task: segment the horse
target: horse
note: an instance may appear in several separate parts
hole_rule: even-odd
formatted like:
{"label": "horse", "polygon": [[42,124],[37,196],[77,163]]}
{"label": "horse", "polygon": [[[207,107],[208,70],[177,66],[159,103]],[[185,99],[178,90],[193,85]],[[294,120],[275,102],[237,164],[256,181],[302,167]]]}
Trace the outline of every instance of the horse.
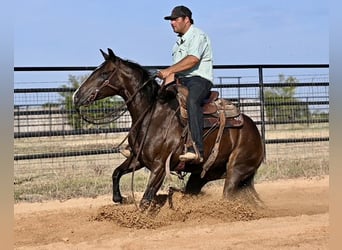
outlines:
{"label": "horse", "polygon": [[[106,97],[118,95],[123,98],[132,119],[132,127],[128,135],[128,142],[133,154],[114,170],[112,175],[113,189],[113,201],[122,203],[123,199],[120,192],[119,183],[122,176],[145,167],[150,170],[149,180],[139,204],[139,208],[143,210],[151,206],[166,176],[166,162],[169,161],[169,170],[174,172],[180,163],[179,155],[183,153],[184,147],[184,126],[179,117],[177,108],[179,104],[176,98],[162,99],[158,97],[162,86],[151,73],[135,62],[120,58],[109,47],[107,53],[100,49],[104,62],[97,67],[73,94],[73,102],[76,109],[89,105],[96,101]],[[205,184],[218,179],[224,179],[223,198],[228,200],[234,197],[243,190],[248,190],[257,195],[254,185],[254,177],[264,158],[264,152],[262,140],[258,129],[252,119],[247,114],[242,114],[244,122],[243,126],[236,128],[224,128],[216,159],[204,176],[201,176],[203,163],[187,163],[181,171],[190,175],[185,185],[184,193],[198,195]],[[218,128],[204,138],[204,162],[207,160],[214,145]]]}

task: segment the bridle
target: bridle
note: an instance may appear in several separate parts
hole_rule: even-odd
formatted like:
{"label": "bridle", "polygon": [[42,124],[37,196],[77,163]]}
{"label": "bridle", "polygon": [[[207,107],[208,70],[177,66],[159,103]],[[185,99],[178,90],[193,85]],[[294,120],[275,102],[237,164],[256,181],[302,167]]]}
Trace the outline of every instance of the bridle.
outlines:
{"label": "bridle", "polygon": [[[82,113],[79,107],[75,107],[77,112],[83,120],[87,122],[95,125],[99,125],[108,124],[118,119],[127,111],[126,106],[133,101],[134,97],[138,94],[140,90],[146,86],[150,81],[155,79],[157,77],[157,73],[154,73],[152,76],[143,83],[142,83],[140,87],[136,89],[136,91],[131,95],[128,98],[123,104],[119,106],[116,110],[122,110],[119,114],[115,114],[119,111],[114,111],[109,113],[104,117],[96,118],[94,117],[90,119],[83,114]],[[115,68],[111,73],[108,78],[104,80],[102,84],[98,87],[96,88],[94,93],[89,96],[88,101],[89,103],[93,103],[96,99],[98,95],[103,88],[108,87],[114,90],[118,90],[115,86],[110,83],[117,70],[117,68]],[[111,117],[111,119],[106,121],[102,121],[109,117]]]}
{"label": "bridle", "polygon": [[110,87],[111,89],[116,90],[115,86],[111,85],[110,82],[111,78],[113,77],[117,70],[117,68],[115,68],[111,73],[107,79],[105,79],[101,85],[95,89],[95,93],[90,95],[89,99],[88,97],[88,102],[91,103],[93,103],[96,99],[98,95],[98,94],[102,89],[106,87]]}
{"label": "bridle", "polygon": [[[124,109],[124,111],[119,115],[115,117],[108,122],[99,122],[91,121],[81,114],[80,109],[77,110],[82,119],[93,124],[106,124],[112,122],[116,120],[123,115],[126,111],[125,106],[128,106],[132,102],[135,97],[140,91],[142,89],[151,81],[155,79],[158,75],[158,70],[150,77],[138,87],[132,95],[128,96],[127,100],[117,109]],[[115,148],[117,149],[121,147],[126,140],[140,123],[141,123],[149,112],[150,112],[148,119],[148,127],[150,126],[155,108],[155,106],[152,102],[140,115],[138,119],[132,125],[130,130],[125,137]],[[115,68],[108,78],[105,80],[103,82],[99,87],[95,89],[95,93],[90,96],[89,102],[92,103],[97,99],[98,94],[103,88],[108,87],[114,90],[118,89],[110,83],[113,77],[116,72],[117,68]],[[144,133],[142,140],[140,144],[137,152],[133,159],[138,160],[144,146],[147,135],[147,133]],[[134,164],[132,173],[131,184],[132,195],[134,202],[136,208],[139,209],[135,201],[134,194],[133,186],[134,176],[136,166]],[[163,88],[166,82],[162,82],[161,88]],[[133,145],[135,145],[137,138],[135,138]],[[112,112],[109,116],[111,116],[116,112]],[[132,161],[133,157],[130,157],[129,160]]]}

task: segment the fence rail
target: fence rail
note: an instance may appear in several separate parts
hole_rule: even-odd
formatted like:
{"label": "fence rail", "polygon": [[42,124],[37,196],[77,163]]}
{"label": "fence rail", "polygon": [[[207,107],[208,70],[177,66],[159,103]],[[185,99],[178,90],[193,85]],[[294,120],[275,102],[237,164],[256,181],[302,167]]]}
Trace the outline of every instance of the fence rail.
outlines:
{"label": "fence rail", "polygon": [[[264,143],[269,144],[319,142],[324,142],[329,141],[329,135],[314,134],[314,136],[308,136],[301,138],[292,138],[293,132],[287,138],[267,138],[267,132],[273,132],[277,129],[268,128],[271,126],[294,125],[304,125],[313,127],[318,124],[329,124],[328,113],[329,115],[329,98],[328,93],[329,81],[307,81],[288,84],[276,82],[265,82],[265,70],[272,69],[329,69],[329,64],[278,64],[276,65],[215,65],[213,70],[257,70],[256,82],[247,81],[242,83],[214,83],[214,88],[220,91],[222,97],[232,100],[243,112],[252,114],[255,123],[259,126]],[[44,108],[39,104],[15,104],[14,115],[15,125],[14,138],[17,140],[30,138],[74,136],[83,135],[93,135],[128,132],[130,121],[128,116],[121,127],[107,128],[76,129],[70,126],[67,116],[76,113],[75,110],[65,109],[65,103],[61,102],[55,105],[63,108]],[[14,158],[15,161],[26,160],[91,155],[118,153],[118,150],[114,148],[106,148],[104,149],[89,150],[87,149],[70,151],[43,153],[39,152],[15,153]],[[307,117],[302,117],[293,119],[277,120],[270,120],[267,116],[266,108],[271,107],[274,109],[285,106],[289,109],[296,107],[311,107],[316,106],[307,112]],[[299,89],[308,89],[307,92],[300,93],[296,99],[273,102],[265,98],[265,91],[269,88],[278,88],[289,87],[293,86]],[[41,94],[60,93],[71,93],[75,91],[75,88],[65,87],[59,87],[47,88],[36,87],[32,88],[14,88],[14,95],[26,96],[32,94],[37,95]],[[96,67],[91,66],[80,67],[15,67],[14,72],[69,71],[93,71]],[[149,70],[153,70],[165,68],[167,66],[146,66],[145,68]],[[237,92],[237,96],[230,95],[223,92],[232,90]],[[59,126],[59,129],[51,129],[47,130],[45,126],[50,127]],[[32,129],[36,126],[38,131],[21,131],[23,130]],[[39,107],[31,110],[30,105]],[[39,126],[43,126],[43,129],[38,129]],[[38,124],[32,124],[34,120]],[[96,108],[92,111],[97,112]],[[234,78],[243,78],[239,76]]]}
{"label": "fence rail", "polygon": [[[217,69],[276,69],[283,68],[281,69],[288,68],[292,69],[295,68],[329,68],[329,64],[246,64],[242,65],[213,65],[214,70]],[[29,67],[22,66],[18,67],[14,67],[14,72],[41,71],[91,71],[96,70],[97,66],[42,66],[37,66]],[[168,66],[162,65],[155,65],[153,66],[144,66],[144,68],[148,70],[152,70],[163,69]]]}

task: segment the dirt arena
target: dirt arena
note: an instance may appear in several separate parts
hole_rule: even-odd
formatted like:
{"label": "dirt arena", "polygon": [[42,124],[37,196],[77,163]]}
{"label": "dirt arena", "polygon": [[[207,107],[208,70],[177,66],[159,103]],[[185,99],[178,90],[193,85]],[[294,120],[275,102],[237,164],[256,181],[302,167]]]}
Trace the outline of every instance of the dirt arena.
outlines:
{"label": "dirt arena", "polygon": [[136,211],[134,204],[120,205],[113,205],[110,196],[104,196],[93,199],[75,199],[64,201],[52,201],[40,203],[20,203],[14,205],[14,243],[15,249],[40,249],[44,250],[75,249],[220,249],[328,249],[329,227],[329,201],[328,197],[329,183],[329,176],[323,176],[310,179],[279,180],[272,182],[264,182],[256,185],[256,189],[265,204],[266,208],[257,208],[242,201],[228,202],[221,199],[222,187],[212,186],[204,189],[202,194],[197,197],[189,197],[174,193],[174,210],[170,209],[167,202],[153,215],[142,214]]}

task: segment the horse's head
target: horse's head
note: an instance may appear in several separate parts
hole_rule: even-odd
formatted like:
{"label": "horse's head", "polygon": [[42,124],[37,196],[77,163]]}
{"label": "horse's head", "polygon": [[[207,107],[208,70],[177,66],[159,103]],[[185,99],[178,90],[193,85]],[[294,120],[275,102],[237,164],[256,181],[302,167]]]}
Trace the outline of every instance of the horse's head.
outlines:
{"label": "horse's head", "polygon": [[76,107],[79,107],[84,105],[88,105],[92,103],[96,100],[102,99],[106,97],[116,95],[120,90],[120,82],[118,78],[120,77],[120,63],[121,59],[115,55],[111,49],[108,49],[108,54],[100,50],[105,60],[102,64],[93,71],[90,75],[73,94],[73,101]]}

